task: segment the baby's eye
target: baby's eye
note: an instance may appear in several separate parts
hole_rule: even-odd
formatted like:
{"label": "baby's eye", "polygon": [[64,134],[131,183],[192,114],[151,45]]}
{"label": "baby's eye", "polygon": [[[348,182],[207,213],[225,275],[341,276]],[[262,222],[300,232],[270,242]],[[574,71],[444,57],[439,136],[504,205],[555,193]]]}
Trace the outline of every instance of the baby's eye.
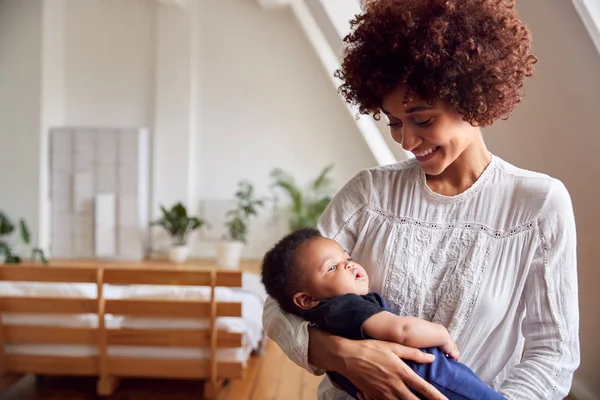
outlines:
{"label": "baby's eye", "polygon": [[351,262],[354,260],[350,257],[346,259],[347,262]]}
{"label": "baby's eye", "polygon": [[337,265],[334,265],[330,267],[329,270],[329,271],[333,271],[337,269]]}

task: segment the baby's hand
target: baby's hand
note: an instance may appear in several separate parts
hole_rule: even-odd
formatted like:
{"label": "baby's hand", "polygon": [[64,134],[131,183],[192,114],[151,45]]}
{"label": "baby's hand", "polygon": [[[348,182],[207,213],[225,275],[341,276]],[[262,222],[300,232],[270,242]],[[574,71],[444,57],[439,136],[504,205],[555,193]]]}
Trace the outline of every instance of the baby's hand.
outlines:
{"label": "baby's hand", "polygon": [[442,346],[441,345],[441,350],[451,358],[457,361],[459,361],[460,357],[460,354],[457,345],[454,340],[450,337],[449,337],[447,342]]}

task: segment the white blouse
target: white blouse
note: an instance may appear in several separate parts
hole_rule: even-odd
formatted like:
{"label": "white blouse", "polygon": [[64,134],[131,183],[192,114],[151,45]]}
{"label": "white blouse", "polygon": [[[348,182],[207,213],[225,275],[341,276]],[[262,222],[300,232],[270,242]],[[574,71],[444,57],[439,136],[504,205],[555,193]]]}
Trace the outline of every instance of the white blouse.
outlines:
{"label": "white blouse", "polygon": [[[519,169],[493,155],[492,161],[474,185],[461,194],[450,197],[435,193],[427,185],[425,175],[415,160],[362,171],[337,194],[319,221],[319,228],[324,235],[340,242],[369,273],[372,289],[382,294],[392,311],[398,314],[418,317],[445,325],[461,350],[461,361],[475,371],[483,381],[511,400],[561,400],[568,394],[574,372],[580,362],[578,294],[576,266],[576,229],[570,196],[561,182],[548,176]],[[265,306],[263,320],[266,332],[295,363],[314,373],[323,373],[308,364],[308,324],[299,318],[282,312],[276,302],[269,298]],[[318,399],[323,400],[342,400],[351,399],[324,379],[319,388]]]}

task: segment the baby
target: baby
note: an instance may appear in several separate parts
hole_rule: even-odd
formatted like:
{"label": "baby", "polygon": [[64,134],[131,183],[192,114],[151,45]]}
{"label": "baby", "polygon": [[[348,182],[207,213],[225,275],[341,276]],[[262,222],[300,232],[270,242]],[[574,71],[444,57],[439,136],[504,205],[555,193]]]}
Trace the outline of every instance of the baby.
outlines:
{"label": "baby", "polygon": [[[302,317],[325,331],[354,340],[375,339],[394,342],[422,350],[435,356],[435,361],[429,364],[420,364],[410,361],[405,361],[416,373],[434,386],[450,400],[497,400],[505,398],[488,387],[466,366],[458,362],[460,351],[444,326],[413,317],[403,317],[390,313],[380,295],[369,291],[369,279],[363,267],[352,260],[349,254],[335,241],[324,237],[315,229],[307,228],[293,232],[282,239],[265,255],[262,266],[262,281],[268,294],[278,302],[283,310]],[[358,400],[358,389],[347,379],[336,372],[327,372],[328,376],[335,386],[345,391],[354,398]]]}

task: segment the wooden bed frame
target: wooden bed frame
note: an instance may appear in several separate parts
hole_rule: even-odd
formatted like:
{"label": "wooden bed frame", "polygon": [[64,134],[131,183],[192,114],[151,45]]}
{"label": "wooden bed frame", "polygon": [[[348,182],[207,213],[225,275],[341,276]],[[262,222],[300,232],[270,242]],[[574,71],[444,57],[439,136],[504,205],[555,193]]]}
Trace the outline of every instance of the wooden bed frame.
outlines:
{"label": "wooden bed frame", "polygon": [[[0,379],[7,383],[20,374],[29,373],[44,375],[82,375],[98,377],[97,394],[103,396],[113,394],[119,383],[119,379],[128,377],[151,378],[205,379],[205,399],[215,398],[224,381],[243,378],[243,363],[217,361],[216,350],[222,348],[237,348],[242,346],[242,334],[216,330],[216,317],[241,317],[241,302],[217,302],[215,296],[215,286],[242,287],[242,271],[224,271],[213,269],[153,267],[148,268],[101,265],[64,266],[55,264],[50,266],[26,265],[0,265],[0,281],[83,283],[96,283],[98,292],[97,298],[47,297],[0,297]],[[122,299],[105,299],[103,293],[103,284],[129,285],[133,284],[207,286],[212,287],[210,301],[188,300]],[[105,314],[168,318],[210,318],[210,328],[202,330],[182,329],[135,329],[129,328],[109,329],[105,324]],[[69,314],[93,313],[98,315],[98,327],[72,327],[16,325],[2,325],[2,313]],[[181,359],[117,357],[108,355],[107,347],[113,345],[179,347],[198,349],[210,349],[210,359]],[[92,345],[98,347],[98,356],[64,356],[18,355],[5,354],[4,344]]]}

